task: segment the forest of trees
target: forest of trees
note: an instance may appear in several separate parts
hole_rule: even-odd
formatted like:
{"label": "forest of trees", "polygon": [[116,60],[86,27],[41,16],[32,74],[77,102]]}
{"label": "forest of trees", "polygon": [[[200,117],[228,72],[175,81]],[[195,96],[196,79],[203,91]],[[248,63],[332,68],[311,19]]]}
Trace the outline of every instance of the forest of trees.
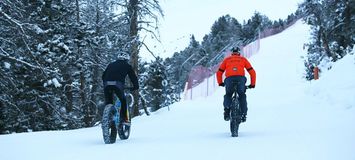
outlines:
{"label": "forest of trees", "polygon": [[[284,20],[271,21],[268,17],[257,12],[248,20],[241,22],[229,15],[224,15],[217,19],[211,27],[211,31],[203,37],[202,42],[198,42],[192,34],[190,38],[190,43],[184,50],[174,53],[172,57],[166,58],[157,57],[151,62],[142,61],[139,57],[139,49],[146,46],[140,38],[141,30],[150,33],[156,38],[157,18],[164,15],[158,1],[154,0],[63,0],[59,1],[45,0],[28,1],[24,0],[0,1],[0,121],[0,134],[47,130],[71,129],[94,126],[100,119],[99,109],[103,107],[103,91],[101,79],[102,72],[108,64],[116,59],[116,54],[120,52],[128,52],[131,56],[130,62],[139,76],[140,90],[134,93],[136,99],[140,98],[144,101],[144,105],[153,112],[180,100],[180,96],[191,69],[195,66],[210,67],[219,63],[221,59],[216,57],[231,44],[245,45],[257,39],[263,30],[273,28],[282,30],[289,24],[303,17],[306,22],[312,26],[312,41],[307,44],[309,54],[305,63],[307,72],[309,65],[317,65],[324,59],[335,61],[346,55],[354,44],[354,2],[347,0],[332,1],[306,0],[295,13],[291,14]],[[140,115],[139,110],[143,105],[142,101],[136,101],[134,109],[134,116]]]}
{"label": "forest of trees", "polygon": [[138,71],[138,49],[142,45],[139,36],[140,31],[150,32],[154,35],[158,18],[163,14],[158,2],[154,0],[65,0],[58,1],[46,0],[5,0],[0,2],[0,105],[0,133],[22,132],[46,130],[69,129],[93,126],[96,122],[101,121],[98,117],[98,110],[103,104],[103,93],[101,76],[108,63],[116,60],[116,54],[120,52],[131,52],[131,63]]}
{"label": "forest of trees", "polygon": [[349,0],[307,0],[299,6],[300,13],[301,11],[304,16],[304,21],[311,26],[312,34],[312,41],[306,44],[308,51],[308,55],[305,61],[306,73],[307,71],[306,77],[309,81],[312,79],[312,68],[318,66],[324,63],[334,62],[342,58],[347,54],[350,53],[354,46],[355,38],[355,1]]}

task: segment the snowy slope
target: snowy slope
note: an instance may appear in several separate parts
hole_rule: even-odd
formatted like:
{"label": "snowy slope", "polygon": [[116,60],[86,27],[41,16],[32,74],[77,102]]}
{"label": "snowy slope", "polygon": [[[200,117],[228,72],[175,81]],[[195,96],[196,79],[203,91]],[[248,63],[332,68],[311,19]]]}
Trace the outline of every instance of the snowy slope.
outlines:
{"label": "snowy slope", "polygon": [[[201,42],[204,36],[211,31],[211,27],[215,21],[223,15],[229,15],[237,19],[241,23],[248,20],[254,15],[256,11],[266,16],[272,20],[286,19],[288,14],[296,12],[298,4],[303,2],[305,0],[273,0],[271,4],[270,1],[266,0],[208,0],[201,1],[183,0],[160,0],[161,7],[164,9],[164,18],[161,19],[159,23],[159,31],[160,43],[151,37],[151,33],[148,32],[144,42],[149,46],[151,51],[161,57],[165,58],[170,57],[176,52],[178,52],[186,48],[189,44],[191,35],[193,34],[197,41]],[[149,61],[155,59],[145,47],[141,47],[140,53],[145,60]],[[277,9],[275,9],[275,5],[277,5]]]}
{"label": "snowy slope", "polygon": [[259,53],[250,59],[257,73],[257,82],[256,89],[247,91],[249,109],[247,122],[241,125],[239,138],[230,137],[228,122],[223,121],[222,99],[224,92],[224,88],[220,88],[210,97],[176,103],[170,106],[170,111],[163,109],[148,117],[144,116],[133,119],[133,123],[131,137],[125,141],[118,141],[114,144],[105,145],[103,141],[100,126],[96,127],[67,131],[59,131],[28,133],[5,135],[0,135],[0,146],[1,160],[62,160],[66,159],[87,160],[110,159],[122,159],[139,160],[144,159],[165,160],[200,159],[207,160],[244,159],[281,160],[312,160],[316,159],[325,160],[355,160],[355,73],[353,69],[355,65],[355,57],[349,55],[334,65],[333,70],[323,72],[319,81],[306,82],[302,79],[303,71],[303,61],[300,57],[306,53],[302,48],[304,42],[308,42],[309,32],[309,27],[301,22],[299,22],[280,34],[261,40],[261,48]]}

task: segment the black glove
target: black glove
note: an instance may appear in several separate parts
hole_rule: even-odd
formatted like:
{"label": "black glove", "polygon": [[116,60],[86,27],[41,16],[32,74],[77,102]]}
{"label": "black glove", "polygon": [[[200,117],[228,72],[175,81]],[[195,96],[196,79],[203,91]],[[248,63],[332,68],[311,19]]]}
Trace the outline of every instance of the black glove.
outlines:
{"label": "black glove", "polygon": [[218,85],[224,87],[225,85],[223,82]]}
{"label": "black glove", "polygon": [[248,88],[255,88],[255,85],[249,85]]}

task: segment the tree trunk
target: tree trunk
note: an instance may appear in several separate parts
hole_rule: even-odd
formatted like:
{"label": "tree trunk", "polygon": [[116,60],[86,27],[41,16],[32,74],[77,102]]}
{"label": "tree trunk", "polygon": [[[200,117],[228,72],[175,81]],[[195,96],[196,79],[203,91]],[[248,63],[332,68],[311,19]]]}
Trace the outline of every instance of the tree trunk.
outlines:
{"label": "tree trunk", "polygon": [[73,94],[72,83],[73,81],[70,74],[70,68],[68,67],[64,67],[66,68],[63,75],[64,80],[66,83],[65,87],[64,88],[64,92],[66,93],[64,93],[67,100],[66,111],[68,113],[72,112],[73,108]]}
{"label": "tree trunk", "polygon": [[343,31],[349,33],[344,33],[344,36],[343,34],[342,38],[344,42],[340,45],[343,46],[345,48],[349,45],[351,44],[351,36],[345,36],[348,35],[353,35],[354,33],[354,29],[351,24],[352,10],[354,11],[354,8],[350,4],[355,2],[350,2],[347,0],[345,0],[345,7],[343,15],[344,22]]}
{"label": "tree trunk", "polygon": [[[94,47],[93,51],[95,52],[93,54],[92,52],[94,62],[94,66],[92,66],[92,83],[91,98],[91,102],[89,105],[92,111],[92,114],[94,114],[97,112],[97,108],[98,96],[97,96],[99,84],[100,82],[99,77],[99,64],[100,48],[98,47]],[[100,15],[98,3],[98,1],[97,0],[96,9],[96,30],[95,32],[97,37],[99,34],[101,29],[99,25]]]}
{"label": "tree trunk", "polygon": [[44,3],[45,6],[43,11],[44,13],[44,15],[48,16],[49,21],[47,22],[52,21],[52,13],[51,6],[52,0],[45,0],[45,5]]}
{"label": "tree trunk", "polygon": [[83,120],[87,128],[88,127],[90,126],[91,119],[90,116],[90,110],[88,105],[87,104],[86,93],[85,89],[86,89],[85,67],[85,66],[83,58],[84,57],[83,53],[81,49],[81,45],[82,37],[80,31],[80,8],[79,0],[76,0],[76,17],[77,23],[76,21],[77,29],[77,33],[76,37],[77,41],[76,43],[77,47],[77,52],[80,60],[79,63],[81,64],[79,69],[80,69],[80,92],[81,107],[83,107],[84,115],[84,120]]}
{"label": "tree trunk", "polygon": [[[131,46],[130,50],[131,54],[131,59],[130,57],[131,64],[137,75],[138,71],[138,53],[139,55],[138,46],[138,13],[138,0],[129,0],[128,10],[129,14],[130,24],[130,40]],[[138,105],[139,93],[140,92],[136,91],[134,92],[133,93],[134,99],[133,112],[132,116],[138,116],[139,114],[139,109]]]}
{"label": "tree trunk", "polygon": [[332,58],[332,60],[334,63],[337,59],[337,55],[333,52],[330,50],[328,37],[325,35],[328,33],[324,33],[324,30],[322,34],[321,32],[321,37],[323,45],[324,48],[327,56]]}

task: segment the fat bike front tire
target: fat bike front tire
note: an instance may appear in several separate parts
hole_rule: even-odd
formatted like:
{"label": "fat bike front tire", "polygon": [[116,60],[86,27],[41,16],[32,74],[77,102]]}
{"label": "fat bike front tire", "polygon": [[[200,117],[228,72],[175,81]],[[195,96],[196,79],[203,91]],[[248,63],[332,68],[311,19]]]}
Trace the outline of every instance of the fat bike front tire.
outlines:
{"label": "fat bike front tire", "polygon": [[234,105],[231,109],[231,115],[230,126],[231,136],[234,137],[238,137],[239,127],[239,126],[241,122],[241,114],[238,112],[240,112],[238,108],[238,104],[232,104]]}
{"label": "fat bike front tire", "polygon": [[121,123],[119,126],[118,131],[119,138],[122,140],[124,140],[128,139],[130,135],[130,131],[131,127],[130,124],[125,124]]}
{"label": "fat bike front tire", "polygon": [[102,129],[103,137],[105,144],[111,144],[116,142],[117,133],[117,129],[115,125],[114,119],[114,115],[116,111],[115,110],[113,107],[115,107],[111,104],[107,104],[109,105],[106,105],[103,113],[102,122]]}

